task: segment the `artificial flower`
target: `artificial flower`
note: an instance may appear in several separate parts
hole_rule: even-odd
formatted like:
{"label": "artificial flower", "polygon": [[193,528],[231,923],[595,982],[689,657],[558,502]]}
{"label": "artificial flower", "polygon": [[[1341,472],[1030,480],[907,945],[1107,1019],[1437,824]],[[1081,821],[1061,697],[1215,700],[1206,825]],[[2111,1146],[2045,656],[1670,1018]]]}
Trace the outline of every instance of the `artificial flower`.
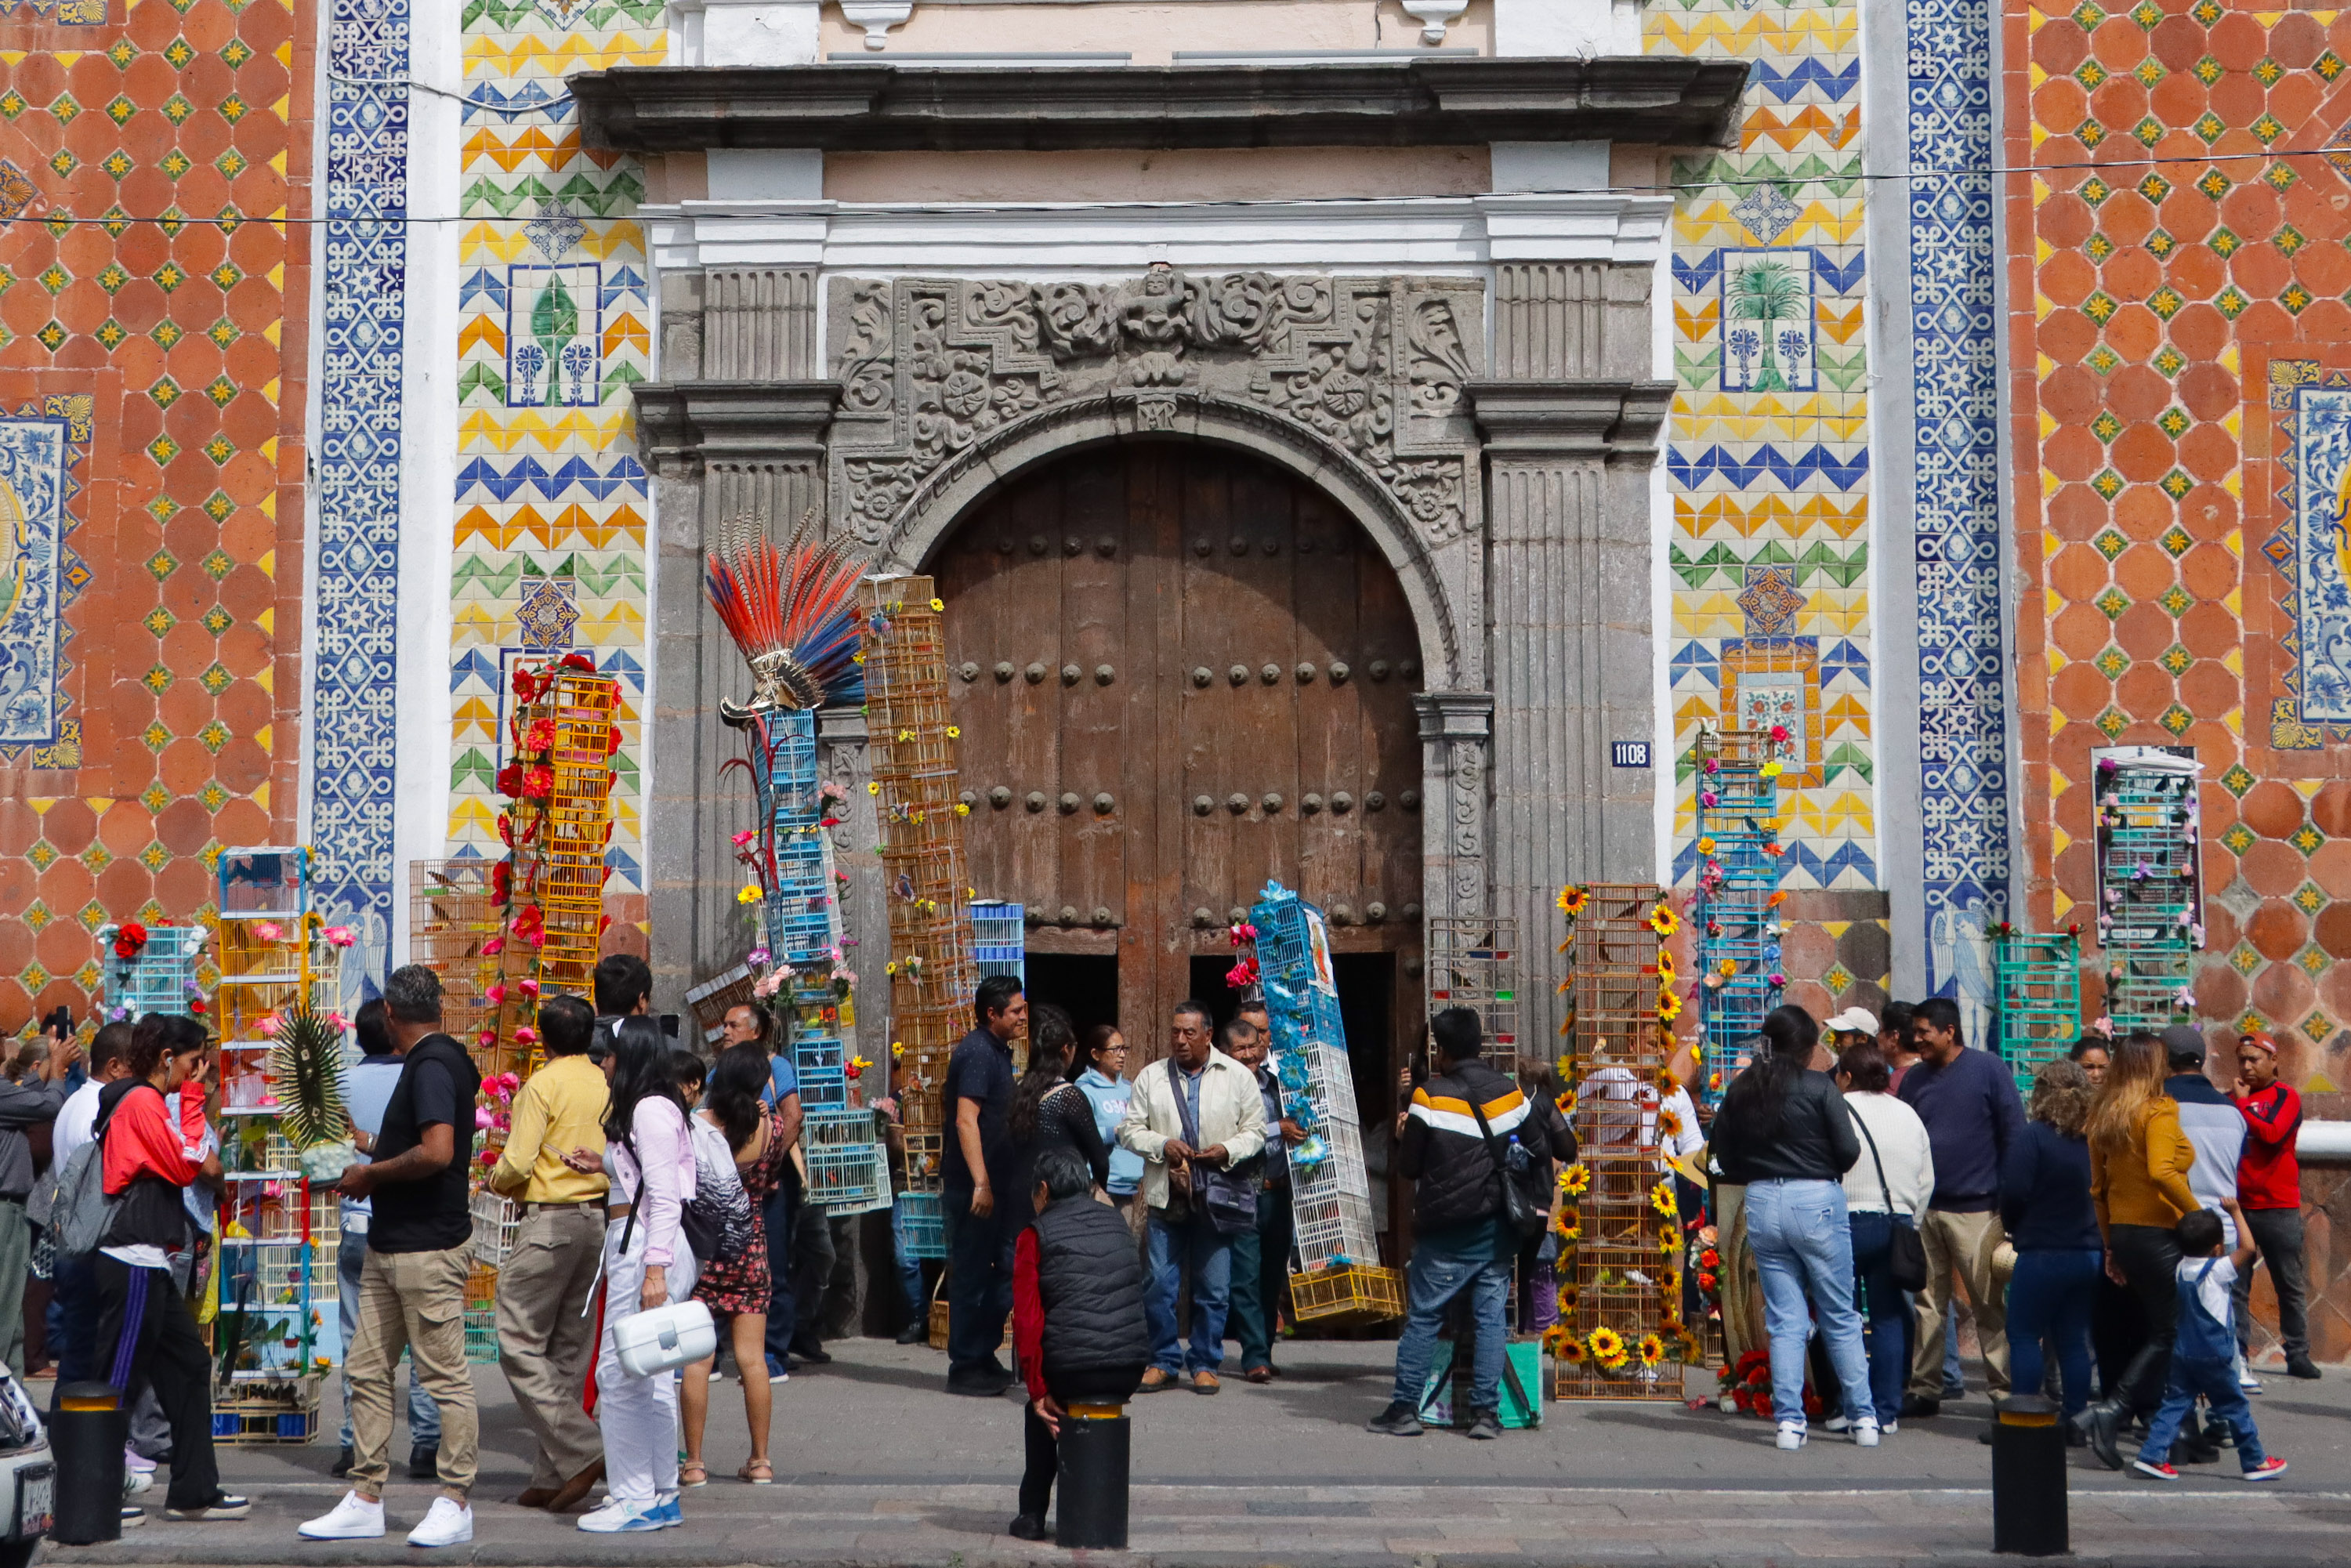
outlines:
{"label": "artificial flower", "polygon": [[758,903],[762,895],[762,890],[757,883],[747,883],[738,891],[737,896],[739,904],[748,905]]}
{"label": "artificial flower", "polygon": [[1678,1137],[1683,1130],[1683,1124],[1678,1113],[1670,1107],[1661,1107],[1658,1113],[1658,1126],[1661,1133],[1667,1137]]}
{"label": "artificial flower", "polygon": [[866,786],[869,795],[878,796],[881,787],[879,781],[868,781]]}
{"label": "artificial flower", "polygon": [[1670,937],[1678,929],[1679,921],[1668,904],[1661,900],[1654,908],[1646,922],[1652,930],[1661,937]]}
{"label": "artificial flower", "polygon": [[485,991],[485,1000],[493,1005],[500,1004],[506,999],[507,992],[506,988],[501,984],[494,984]]}
{"label": "artificial flower", "polygon": [[339,925],[325,927],[320,934],[329,945],[339,948],[349,948],[356,944],[356,935],[349,926]]}
{"label": "artificial flower", "polygon": [[1604,1369],[1613,1371],[1622,1367],[1626,1362],[1628,1354],[1623,1339],[1614,1331],[1603,1325],[1593,1330],[1587,1343],[1593,1360]]}
{"label": "artificial flower", "polygon": [[1662,1218],[1669,1220],[1677,1218],[1678,1214],[1677,1196],[1670,1180],[1661,1180],[1651,1190],[1649,1201],[1652,1207]]}
{"label": "artificial flower", "polygon": [[1784,725],[1775,724],[1769,728],[1770,738],[1775,743],[1784,743],[1790,739],[1790,732]]}
{"label": "artificial flower", "polygon": [[522,795],[523,765],[519,763],[511,763],[496,773],[495,785],[499,793],[509,798],[518,798]]}
{"label": "artificial flower", "polygon": [[1657,993],[1656,1006],[1656,1015],[1660,1021],[1669,1023],[1678,1017],[1681,1008],[1680,998],[1670,989],[1661,988]]}
{"label": "artificial flower", "polygon": [[1572,1332],[1562,1325],[1555,1324],[1544,1331],[1541,1342],[1545,1352],[1557,1358],[1562,1354],[1565,1342],[1573,1338]]}
{"label": "artificial flower", "polygon": [[1646,1368],[1656,1368],[1665,1358],[1665,1345],[1660,1336],[1653,1332],[1643,1336],[1639,1342],[1637,1354],[1641,1365]]}
{"label": "artificial flower", "polygon": [[525,771],[522,785],[522,797],[528,800],[544,800],[551,797],[554,786],[553,769],[543,764],[531,766]]}
{"label": "artificial flower", "polygon": [[1578,1092],[1571,1089],[1562,1092],[1553,1103],[1563,1119],[1572,1119],[1575,1113],[1579,1102]]}
{"label": "artificial flower", "polygon": [[1567,1166],[1557,1178],[1559,1190],[1569,1197],[1580,1197],[1589,1187],[1593,1175],[1588,1166],[1579,1162]]}
{"label": "artificial flower", "polygon": [[929,608],[935,612],[944,612],[944,602],[942,599],[935,597],[929,601]]}
{"label": "artificial flower", "polygon": [[1589,903],[1589,895],[1585,889],[1576,884],[1567,884],[1562,888],[1557,899],[1557,904],[1562,912],[1572,917],[1579,915]]}
{"label": "artificial flower", "polygon": [[540,994],[541,988],[540,982],[535,978],[525,978],[518,982],[518,988],[525,997],[535,998]]}
{"label": "artificial flower", "polygon": [[515,1037],[519,1043],[527,1045],[536,1043],[538,1038],[535,1030],[528,1025],[517,1028]]}
{"label": "artificial flower", "polygon": [[739,848],[748,845],[757,836],[755,830],[745,829],[732,835],[732,842]]}
{"label": "artificial flower", "polygon": [[1573,1245],[1580,1240],[1581,1232],[1580,1218],[1576,1210],[1562,1205],[1553,1215],[1551,1228],[1563,1245]]}
{"label": "artificial flower", "polygon": [[1558,1312],[1564,1318],[1573,1318],[1577,1313],[1580,1299],[1580,1287],[1570,1281],[1558,1287],[1555,1299]]}
{"label": "artificial flower", "polygon": [[264,921],[256,924],[254,929],[256,936],[263,942],[274,942],[279,939],[281,933],[280,927],[274,922]]}
{"label": "artificial flower", "polygon": [[1672,985],[1677,977],[1677,970],[1670,951],[1661,947],[1657,953],[1656,967],[1661,985]]}
{"label": "artificial flower", "polygon": [[1703,856],[1711,856],[1716,852],[1717,845],[1716,840],[1709,836],[1698,838],[1696,847],[1698,853]]}
{"label": "artificial flower", "polygon": [[1582,1366],[1589,1358],[1589,1349],[1584,1342],[1571,1333],[1562,1336],[1553,1353],[1557,1360],[1569,1366]]}
{"label": "artificial flower", "polygon": [[1766,779],[1776,779],[1782,773],[1783,768],[1782,763],[1775,759],[1765,763],[1760,770],[1762,777]]}
{"label": "artificial flower", "polygon": [[556,738],[555,726],[550,718],[542,717],[534,721],[529,727],[523,743],[524,749],[534,751],[545,751],[553,747]]}
{"label": "artificial flower", "polygon": [[959,727],[950,725],[946,727],[946,735],[952,739],[960,737],[961,732]]}

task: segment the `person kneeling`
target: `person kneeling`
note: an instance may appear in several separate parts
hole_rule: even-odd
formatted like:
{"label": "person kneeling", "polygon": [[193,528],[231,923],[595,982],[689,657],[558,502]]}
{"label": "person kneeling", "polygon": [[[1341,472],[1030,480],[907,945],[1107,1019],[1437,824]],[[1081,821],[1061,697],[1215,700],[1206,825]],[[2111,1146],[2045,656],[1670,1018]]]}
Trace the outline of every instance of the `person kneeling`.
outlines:
{"label": "person kneeling", "polygon": [[1123,1405],[1135,1394],[1152,1352],[1145,1322],[1144,1275],[1131,1229],[1116,1209],[1092,1200],[1091,1169],[1076,1150],[1055,1146],[1040,1152],[1035,1161],[1034,1221],[1017,1239],[1014,1270],[1014,1334],[1019,1364],[1030,1396],[1025,1416],[1027,1467],[1010,1533],[1023,1541],[1046,1539],[1045,1515],[1059,1467],[1059,1436],[1073,1405]]}

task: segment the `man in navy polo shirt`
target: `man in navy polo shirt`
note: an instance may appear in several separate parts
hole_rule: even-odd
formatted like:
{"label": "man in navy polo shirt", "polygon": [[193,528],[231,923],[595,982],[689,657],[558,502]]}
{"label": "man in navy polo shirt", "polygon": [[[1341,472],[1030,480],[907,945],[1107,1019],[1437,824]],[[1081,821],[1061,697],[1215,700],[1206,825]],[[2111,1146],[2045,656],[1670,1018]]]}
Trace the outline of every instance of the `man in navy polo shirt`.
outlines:
{"label": "man in navy polo shirt", "polygon": [[1026,1032],[1029,1007],[1018,978],[994,975],[981,981],[975,998],[976,1027],[954,1050],[943,1085],[943,1103],[953,1122],[942,1155],[943,1209],[949,1255],[948,1391],[992,1398],[1010,1385],[1012,1375],[997,1355],[1011,1305],[1016,1232],[1004,1213],[1013,1175],[1007,1121],[1016,1077],[1009,1041]]}

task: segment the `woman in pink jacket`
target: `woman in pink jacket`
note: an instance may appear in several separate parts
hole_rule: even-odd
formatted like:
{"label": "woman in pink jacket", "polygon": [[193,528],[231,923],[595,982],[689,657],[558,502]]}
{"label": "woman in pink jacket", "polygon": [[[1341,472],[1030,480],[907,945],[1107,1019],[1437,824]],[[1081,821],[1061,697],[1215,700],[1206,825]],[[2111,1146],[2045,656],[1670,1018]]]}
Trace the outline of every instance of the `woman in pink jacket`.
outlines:
{"label": "woman in pink jacket", "polygon": [[695,1261],[681,1228],[682,1209],[695,1195],[696,1180],[686,1113],[669,1065],[669,1053],[657,1024],[647,1017],[622,1019],[604,1066],[611,1092],[603,1124],[608,1145],[601,1156],[581,1148],[566,1158],[575,1170],[606,1173],[611,1183],[602,1268],[604,1289],[601,1329],[595,1371],[596,1415],[603,1437],[609,1500],[580,1520],[580,1529],[595,1532],[650,1531],[680,1525],[677,1383],[668,1373],[632,1377],[619,1362],[614,1329],[630,1315],[688,1299],[695,1281]]}

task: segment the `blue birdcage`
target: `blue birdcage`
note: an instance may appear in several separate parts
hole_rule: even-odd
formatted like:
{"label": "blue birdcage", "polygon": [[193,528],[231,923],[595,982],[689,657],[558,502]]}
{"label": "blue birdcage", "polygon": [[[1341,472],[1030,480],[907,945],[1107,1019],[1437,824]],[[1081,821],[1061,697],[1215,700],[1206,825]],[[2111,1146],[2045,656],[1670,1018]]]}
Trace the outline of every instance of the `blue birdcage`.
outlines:
{"label": "blue birdcage", "polygon": [[993,900],[976,900],[970,906],[975,959],[980,977],[1008,975],[1025,983],[1025,907],[1021,904]]}

